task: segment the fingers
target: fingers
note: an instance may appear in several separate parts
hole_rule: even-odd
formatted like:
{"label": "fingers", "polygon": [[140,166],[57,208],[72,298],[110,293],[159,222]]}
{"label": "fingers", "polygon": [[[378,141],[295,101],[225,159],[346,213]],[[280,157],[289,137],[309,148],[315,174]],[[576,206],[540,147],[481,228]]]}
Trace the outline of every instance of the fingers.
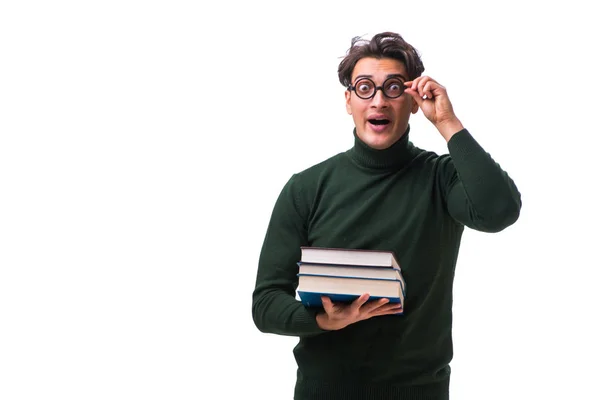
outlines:
{"label": "fingers", "polygon": [[321,296],[321,299],[324,310],[328,313],[326,314],[330,314],[333,309],[334,305],[330,298],[326,296]]}
{"label": "fingers", "polygon": [[351,307],[355,310],[357,311],[361,309],[361,308],[368,300],[370,296],[368,293],[364,293],[355,300],[352,303]]}
{"label": "fingers", "polygon": [[[355,314],[358,314],[360,311],[362,306],[367,302],[369,298],[369,294],[365,293],[360,296],[356,299],[349,305],[338,304],[339,311],[345,307],[352,309]],[[321,296],[321,299],[324,310],[330,315],[334,313],[336,306],[329,297],[325,296]]]}
{"label": "fingers", "polygon": [[375,311],[373,316],[389,315],[396,314],[404,312],[403,311],[402,305],[399,303],[391,303],[384,306],[386,307],[381,307],[376,310]]}
{"label": "fingers", "polygon": [[374,300],[367,303],[361,307],[360,312],[364,318],[362,319],[367,319],[376,316],[384,315],[401,313],[403,310],[401,303],[392,303],[386,298],[381,298],[383,299]]}
{"label": "fingers", "polygon": [[368,314],[376,312],[376,311],[384,306],[389,303],[389,299],[385,298],[381,298],[381,299],[371,301],[361,307],[360,312],[364,314]]}
{"label": "fingers", "polygon": [[[420,108],[422,108],[422,105],[424,101],[424,99],[420,96],[419,95],[417,91],[410,88],[408,88],[404,91],[410,95]],[[406,82],[405,84],[407,85],[413,82]]]}
{"label": "fingers", "polygon": [[431,78],[427,76],[421,76],[412,81],[405,82],[405,84],[409,90],[408,92],[417,100],[417,96],[421,99],[433,99],[437,92],[445,88],[437,82]]}
{"label": "fingers", "polygon": [[429,98],[430,99],[434,98],[433,97],[433,86],[431,81],[428,81],[423,85],[422,92],[425,99]]}
{"label": "fingers", "polygon": [[412,81],[411,89],[417,91],[417,92],[421,98],[425,97],[432,98],[434,97],[431,91],[432,87],[432,84],[438,84],[433,79],[427,76],[422,76]]}
{"label": "fingers", "polygon": [[365,293],[349,304],[335,303],[327,296],[321,296],[323,308],[330,321],[336,321],[335,329],[340,329],[350,324],[377,316],[384,315],[402,313],[402,308],[400,303],[390,303],[388,298],[373,299],[369,301],[370,295]]}
{"label": "fingers", "polygon": [[[368,302],[370,295],[366,293],[360,296],[348,305],[341,304],[337,304],[338,312],[342,310],[343,308],[347,308],[351,310],[353,314],[359,314],[363,305]],[[321,296],[322,305],[327,314],[332,315],[336,310],[336,303],[332,302],[330,298],[326,296]]]}
{"label": "fingers", "polygon": [[398,312],[402,312],[402,307],[401,303],[393,303],[388,300],[384,303],[380,304],[372,309],[371,313],[375,315],[380,315],[393,314]]}

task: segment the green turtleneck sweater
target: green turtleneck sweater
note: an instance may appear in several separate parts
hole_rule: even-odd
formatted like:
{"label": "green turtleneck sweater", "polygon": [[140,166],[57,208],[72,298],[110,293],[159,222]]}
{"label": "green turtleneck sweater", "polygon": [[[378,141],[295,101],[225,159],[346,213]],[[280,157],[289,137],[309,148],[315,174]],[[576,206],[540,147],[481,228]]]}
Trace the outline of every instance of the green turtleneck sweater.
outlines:
{"label": "green turtleneck sweater", "polygon": [[[255,325],[263,332],[300,337],[294,353],[298,366],[295,399],[404,399],[448,399],[449,365],[453,355],[451,331],[452,323],[452,286],[463,226],[485,232],[497,232],[517,221],[521,206],[520,195],[512,180],[466,130],[459,131],[448,142],[449,154],[440,155],[417,148],[408,139],[408,129],[403,137],[387,150],[376,150],[369,147],[355,135],[355,147],[292,176],[282,190],[275,204],[260,255],[252,308]],[[376,317],[355,323],[336,331],[323,331],[316,323],[317,310],[306,308],[296,297],[298,265],[301,246],[388,250],[394,251],[398,257],[406,283],[405,314]]]}

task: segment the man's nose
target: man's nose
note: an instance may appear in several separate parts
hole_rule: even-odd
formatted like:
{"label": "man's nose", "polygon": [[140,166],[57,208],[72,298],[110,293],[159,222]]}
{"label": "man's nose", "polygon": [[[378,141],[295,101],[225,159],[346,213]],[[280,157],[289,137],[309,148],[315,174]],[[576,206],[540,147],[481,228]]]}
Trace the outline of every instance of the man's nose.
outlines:
{"label": "man's nose", "polygon": [[382,89],[378,88],[377,88],[373,98],[372,97],[371,105],[372,107],[381,108],[386,107],[388,103],[388,99],[387,98],[384,94]]}

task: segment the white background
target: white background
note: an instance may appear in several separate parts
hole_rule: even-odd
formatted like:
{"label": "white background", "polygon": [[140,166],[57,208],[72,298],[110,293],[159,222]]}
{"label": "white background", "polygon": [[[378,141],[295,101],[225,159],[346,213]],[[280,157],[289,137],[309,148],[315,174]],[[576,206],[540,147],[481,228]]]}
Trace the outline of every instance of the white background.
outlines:
{"label": "white background", "polygon": [[[259,252],[274,201],[289,175],[352,146],[352,123],[344,108],[343,89],[337,80],[337,65],[354,37],[389,30],[399,32],[421,52],[427,73],[446,86],[458,117],[497,162],[511,174],[522,193],[523,207],[519,222],[497,235],[465,231],[455,282],[454,323],[455,354],[451,384],[452,399],[525,399],[600,398],[597,382],[600,332],[597,307],[598,262],[598,107],[597,16],[583,2],[424,2],[269,2],[123,1],[5,1],[0,8],[0,399],[173,399],[232,398],[291,399],[296,375],[292,349],[297,339],[259,333],[251,320],[251,297]],[[411,120],[413,143],[443,154],[446,143],[420,113]]]}

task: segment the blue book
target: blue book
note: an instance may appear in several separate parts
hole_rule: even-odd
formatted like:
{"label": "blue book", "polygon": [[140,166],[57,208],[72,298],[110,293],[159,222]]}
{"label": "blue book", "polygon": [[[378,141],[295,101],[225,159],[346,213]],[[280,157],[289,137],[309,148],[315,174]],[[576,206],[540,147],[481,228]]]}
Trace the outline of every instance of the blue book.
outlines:
{"label": "blue book", "polygon": [[345,277],[321,275],[306,274],[298,273],[298,286],[297,290],[298,296],[303,304],[308,307],[322,307],[321,296],[327,296],[334,302],[350,302],[354,300],[364,293],[368,293],[370,296],[369,301],[382,298],[387,298],[390,302],[401,303],[404,309],[404,291],[401,281],[394,279]]}
{"label": "blue book", "polygon": [[[326,296],[330,298],[333,303],[338,302],[349,303],[355,300],[359,297],[358,295],[344,294],[328,293],[318,292],[312,292],[298,291],[298,294],[303,304],[308,307],[322,307],[321,296]],[[392,303],[401,303],[401,298],[395,298],[385,297]],[[374,296],[370,296],[369,301],[384,298],[382,297]]]}

